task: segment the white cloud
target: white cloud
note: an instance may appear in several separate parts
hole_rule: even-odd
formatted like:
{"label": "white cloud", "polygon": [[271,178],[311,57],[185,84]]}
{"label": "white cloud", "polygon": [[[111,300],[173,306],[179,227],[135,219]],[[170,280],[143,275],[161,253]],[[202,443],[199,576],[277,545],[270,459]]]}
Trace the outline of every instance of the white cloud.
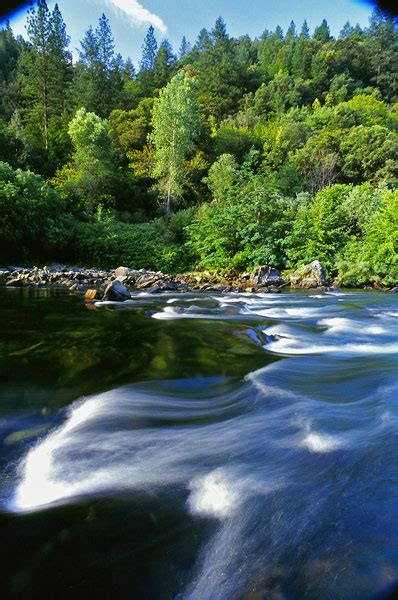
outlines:
{"label": "white cloud", "polygon": [[130,17],[130,19],[136,23],[147,23],[158,29],[163,34],[167,32],[167,27],[163,20],[157,15],[152,13],[148,10],[137,0],[108,0],[109,3]]}

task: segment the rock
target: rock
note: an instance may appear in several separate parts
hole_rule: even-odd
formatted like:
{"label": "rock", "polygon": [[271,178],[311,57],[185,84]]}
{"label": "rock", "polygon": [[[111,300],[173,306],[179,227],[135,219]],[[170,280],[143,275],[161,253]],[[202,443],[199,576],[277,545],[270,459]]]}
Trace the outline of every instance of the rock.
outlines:
{"label": "rock", "polygon": [[[78,283],[75,283],[69,287],[69,291],[81,291],[83,290],[83,286]],[[42,284],[45,285],[45,282],[41,282],[43,283],[39,283],[40,286]]]}
{"label": "rock", "polygon": [[318,259],[309,264],[305,265],[294,272],[290,278],[291,287],[296,288],[303,288],[305,289],[316,288],[324,286],[326,282],[326,275],[325,270],[322,264]]}
{"label": "rock", "polygon": [[117,279],[121,281],[126,280],[135,280],[140,277],[142,273],[136,270],[121,266],[116,269],[115,268],[114,275],[115,279]]}
{"label": "rock", "polygon": [[260,286],[275,285],[283,285],[285,282],[278,270],[268,265],[263,265],[255,268],[250,277],[250,281],[255,284]]}
{"label": "rock", "polygon": [[140,276],[140,278],[136,281],[136,285],[137,289],[143,290],[146,289],[151,288],[155,286],[159,283],[159,281],[158,277],[154,276],[155,277],[146,277]]}
{"label": "rock", "polygon": [[22,279],[18,278],[14,278],[7,281],[6,284],[7,287],[21,287],[24,285],[24,281]]}
{"label": "rock", "polygon": [[398,287],[394,287],[389,291],[394,292],[398,292]]}
{"label": "rock", "polygon": [[100,298],[100,294],[98,290],[94,289],[88,289],[85,293],[84,297],[86,302],[92,302]]}
{"label": "rock", "polygon": [[207,291],[214,292],[225,292],[230,290],[231,289],[230,286],[229,286],[222,284],[215,284],[207,286]]}
{"label": "rock", "polygon": [[120,301],[122,302],[131,298],[131,295],[127,288],[119,281],[116,279],[109,284],[106,288],[104,293],[103,300]]}

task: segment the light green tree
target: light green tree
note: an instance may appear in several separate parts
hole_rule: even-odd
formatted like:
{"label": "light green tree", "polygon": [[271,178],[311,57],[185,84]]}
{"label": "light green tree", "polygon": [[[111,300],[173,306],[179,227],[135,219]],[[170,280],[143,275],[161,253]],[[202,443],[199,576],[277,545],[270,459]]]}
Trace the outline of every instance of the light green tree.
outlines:
{"label": "light green tree", "polygon": [[111,139],[109,135],[106,122],[94,113],[88,112],[83,108],[78,110],[69,125],[69,133],[74,149],[73,160],[72,164],[66,165],[59,171],[53,184],[62,194],[75,196],[88,214],[92,214],[94,210],[103,207],[109,208],[112,204],[111,192],[113,183],[113,168],[111,146]]}
{"label": "light green tree", "polygon": [[194,149],[194,143],[200,131],[201,122],[199,112],[199,106],[196,94],[196,82],[186,72],[182,71],[173,77],[167,86],[161,90],[159,97],[155,100],[152,119],[153,131],[150,138],[155,147],[155,162],[154,175],[160,179],[160,188],[166,198],[166,218],[170,217],[172,200],[181,196],[184,176],[184,162]]}

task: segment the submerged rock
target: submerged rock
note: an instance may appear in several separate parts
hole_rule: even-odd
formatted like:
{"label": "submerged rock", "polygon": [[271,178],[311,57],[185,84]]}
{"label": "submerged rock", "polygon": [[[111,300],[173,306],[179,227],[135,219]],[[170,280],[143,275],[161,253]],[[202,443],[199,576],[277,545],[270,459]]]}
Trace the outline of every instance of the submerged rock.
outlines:
{"label": "submerged rock", "polygon": [[291,287],[296,288],[302,288],[307,289],[325,286],[326,280],[326,273],[322,263],[318,260],[316,260],[300,268],[293,273],[290,278]]}
{"label": "submerged rock", "polygon": [[104,295],[102,300],[118,301],[122,302],[131,298],[131,295],[128,289],[118,280],[114,280],[106,287]]}
{"label": "submerged rock", "polygon": [[86,291],[84,296],[85,300],[85,301],[90,302],[94,301],[100,298],[100,293],[98,290],[94,289],[90,289]]}
{"label": "submerged rock", "polygon": [[277,285],[284,285],[285,281],[278,270],[268,265],[263,265],[255,268],[250,277],[250,281],[255,284],[260,286]]}

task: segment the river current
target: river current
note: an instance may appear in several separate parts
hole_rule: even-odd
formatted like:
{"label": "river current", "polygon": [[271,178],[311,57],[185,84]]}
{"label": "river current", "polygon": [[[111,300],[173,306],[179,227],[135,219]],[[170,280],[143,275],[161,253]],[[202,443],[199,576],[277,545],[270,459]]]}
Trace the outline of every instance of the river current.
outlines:
{"label": "river current", "polygon": [[0,421],[0,580],[1,598],[112,598],[169,600],[349,599],[378,598],[398,586],[398,294],[356,291],[265,294],[138,294],[124,304],[106,302],[85,306],[80,298],[58,290],[1,290]]}

